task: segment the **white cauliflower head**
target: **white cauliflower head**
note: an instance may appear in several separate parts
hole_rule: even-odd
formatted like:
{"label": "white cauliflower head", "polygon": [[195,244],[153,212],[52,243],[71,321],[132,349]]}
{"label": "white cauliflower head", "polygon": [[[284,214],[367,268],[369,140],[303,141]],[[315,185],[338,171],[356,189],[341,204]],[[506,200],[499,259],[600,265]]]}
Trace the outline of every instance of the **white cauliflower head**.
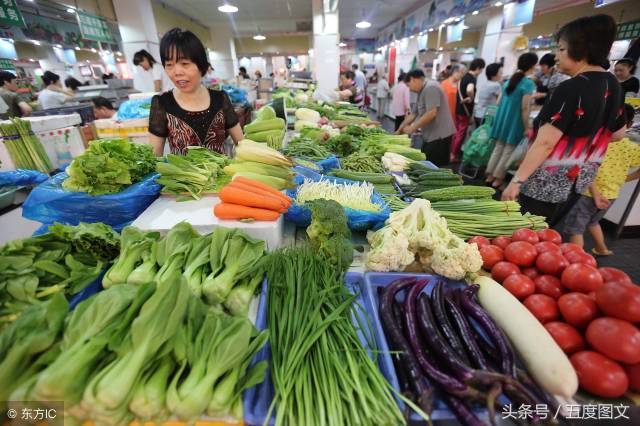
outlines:
{"label": "white cauliflower head", "polygon": [[446,220],[433,210],[429,201],[424,199],[416,198],[409,206],[402,210],[392,213],[387,222],[396,232],[404,234],[409,241],[409,247],[414,252],[421,248],[431,250],[435,247],[442,244],[446,244],[451,234],[447,228]]}
{"label": "white cauliflower head", "polygon": [[438,274],[453,279],[458,280],[462,279],[468,274],[478,272],[482,266],[483,262],[476,244],[468,244],[458,237],[453,235],[448,245],[441,245],[436,248],[431,259],[431,268]]}
{"label": "white cauliflower head", "polygon": [[367,235],[368,240],[371,246],[365,258],[365,266],[367,270],[380,272],[399,271],[403,270],[415,260],[415,254],[409,250],[409,240],[402,234],[398,233],[388,225],[381,229]]}

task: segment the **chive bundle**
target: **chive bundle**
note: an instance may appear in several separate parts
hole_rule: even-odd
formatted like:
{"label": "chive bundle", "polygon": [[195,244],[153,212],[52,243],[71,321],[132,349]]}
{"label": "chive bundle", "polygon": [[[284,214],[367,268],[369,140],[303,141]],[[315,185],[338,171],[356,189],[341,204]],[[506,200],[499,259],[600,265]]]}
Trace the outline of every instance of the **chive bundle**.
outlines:
{"label": "chive bundle", "polygon": [[319,425],[379,425],[404,424],[404,420],[393,396],[390,386],[379,371],[376,361],[370,358],[358,337],[358,332],[367,327],[363,319],[355,326],[352,318],[358,318],[357,306],[354,302],[356,296],[349,293],[341,282],[342,276],[307,247],[284,249],[270,254],[268,272],[268,320],[272,354],[272,377],[275,393],[267,418],[276,409],[275,426],[303,424],[310,426]]}
{"label": "chive bundle", "polygon": [[0,124],[0,134],[3,138],[3,141],[17,169],[22,169],[37,170],[47,174],[52,171],[53,167],[41,143],[32,131],[30,122],[26,120],[22,120],[17,118],[13,118],[10,123],[4,123]]}

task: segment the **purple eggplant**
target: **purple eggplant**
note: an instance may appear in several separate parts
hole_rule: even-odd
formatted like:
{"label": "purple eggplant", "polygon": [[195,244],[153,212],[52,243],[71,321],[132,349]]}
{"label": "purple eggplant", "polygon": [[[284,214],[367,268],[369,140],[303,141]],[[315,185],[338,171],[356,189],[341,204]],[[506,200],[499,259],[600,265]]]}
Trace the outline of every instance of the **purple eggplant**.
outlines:
{"label": "purple eggplant", "polygon": [[[411,381],[409,372],[407,370],[407,364],[403,362],[401,354],[397,351],[400,349],[390,344],[390,349],[395,352],[391,354],[391,357],[395,367],[397,374],[400,387],[400,390],[404,396],[415,402],[416,399],[415,394],[416,390],[414,385]],[[401,303],[394,299],[393,306],[394,322],[400,327],[402,327],[404,321],[403,320],[402,308]]]}
{"label": "purple eggplant", "polygon": [[484,426],[484,424],[463,401],[452,395],[444,395],[445,401],[460,423],[465,426]]}
{"label": "purple eggplant", "polygon": [[451,347],[458,355],[462,362],[463,362],[467,365],[471,365],[471,362],[466,353],[462,343],[447,315],[445,305],[443,293],[444,293],[444,282],[438,281],[435,285],[431,294],[431,303],[434,316],[443,335]]}
{"label": "purple eggplant", "polygon": [[462,340],[475,368],[486,370],[490,369],[489,365],[486,359],[474,337],[471,331],[471,326],[468,322],[461,309],[454,299],[452,295],[448,295],[445,301],[447,309],[453,319],[458,331],[462,337]]}
{"label": "purple eggplant", "polygon": [[461,306],[464,312],[476,321],[490,338],[500,354],[501,360],[501,372],[515,378],[516,376],[515,356],[506,337],[488,314],[473,299],[475,293],[479,287],[475,284],[464,289],[460,297]]}
{"label": "purple eggplant", "polygon": [[425,413],[430,414],[433,406],[433,390],[430,386],[420,370],[420,366],[413,353],[411,346],[406,339],[400,324],[398,324],[394,321],[393,310],[393,303],[398,292],[416,284],[416,278],[406,278],[392,282],[383,293],[379,303],[380,316],[383,327],[392,347],[396,348],[401,354],[403,360],[407,367],[406,370],[409,375],[410,382],[413,382],[416,389],[418,400],[418,405]]}

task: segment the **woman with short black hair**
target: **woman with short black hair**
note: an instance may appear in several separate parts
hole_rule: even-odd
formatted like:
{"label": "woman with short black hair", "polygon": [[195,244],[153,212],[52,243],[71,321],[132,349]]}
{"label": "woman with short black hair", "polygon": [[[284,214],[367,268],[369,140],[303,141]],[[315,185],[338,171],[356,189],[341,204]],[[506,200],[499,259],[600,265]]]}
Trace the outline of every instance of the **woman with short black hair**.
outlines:
{"label": "woman with short black hair", "polygon": [[41,108],[42,109],[46,109],[62,107],[67,102],[71,101],[73,94],[72,92],[68,91],[63,88],[60,80],[60,76],[50,71],[46,71],[42,76],[42,80],[45,87],[38,95],[38,102]]}
{"label": "woman with short black hair", "polygon": [[614,69],[615,74],[622,88],[623,96],[627,96],[636,97],[640,89],[640,80],[634,76],[636,69],[636,64],[631,58],[623,58],[616,62]]}
{"label": "woman with short black hair", "polygon": [[170,86],[163,84],[163,78],[164,72],[161,66],[149,52],[143,49],[134,54],[133,63],[137,68],[134,77],[134,88],[143,93],[157,92],[169,90],[172,87],[164,87],[162,86]]}
{"label": "woman with short black hair", "polygon": [[236,145],[243,137],[242,130],[228,95],[224,92],[205,88],[201,81],[209,66],[205,49],[200,40],[190,31],[174,28],[164,35],[160,43],[161,62],[168,76],[175,86],[174,90],[152,97],[149,125],[150,138],[154,146],[155,152],[159,157],[163,152],[165,143],[167,139],[172,153],[184,155],[188,146],[201,146],[223,154],[226,137],[231,136]]}
{"label": "woman with short black hair", "polygon": [[557,64],[560,71],[572,76],[557,87],[534,121],[532,144],[512,180],[502,195],[502,200],[513,200],[519,197],[522,211],[544,216],[551,226],[559,223],[578,197],[592,183],[610,141],[620,139],[624,133],[623,98],[620,85],[612,74],[606,71],[608,67],[608,55],[616,35],[616,23],[610,16],[601,14],[577,19],[563,26],[556,36],[558,43]]}

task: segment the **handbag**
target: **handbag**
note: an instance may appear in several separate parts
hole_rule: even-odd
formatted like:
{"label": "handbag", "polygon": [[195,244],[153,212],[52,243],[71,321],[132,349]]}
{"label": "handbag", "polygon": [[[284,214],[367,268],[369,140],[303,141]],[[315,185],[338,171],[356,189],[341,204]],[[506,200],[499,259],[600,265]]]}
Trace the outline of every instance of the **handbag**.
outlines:
{"label": "handbag", "polygon": [[460,80],[457,85],[457,95],[463,108],[467,117],[469,117],[472,115],[471,114],[468,109],[466,104],[463,101],[463,100],[460,89]]}

